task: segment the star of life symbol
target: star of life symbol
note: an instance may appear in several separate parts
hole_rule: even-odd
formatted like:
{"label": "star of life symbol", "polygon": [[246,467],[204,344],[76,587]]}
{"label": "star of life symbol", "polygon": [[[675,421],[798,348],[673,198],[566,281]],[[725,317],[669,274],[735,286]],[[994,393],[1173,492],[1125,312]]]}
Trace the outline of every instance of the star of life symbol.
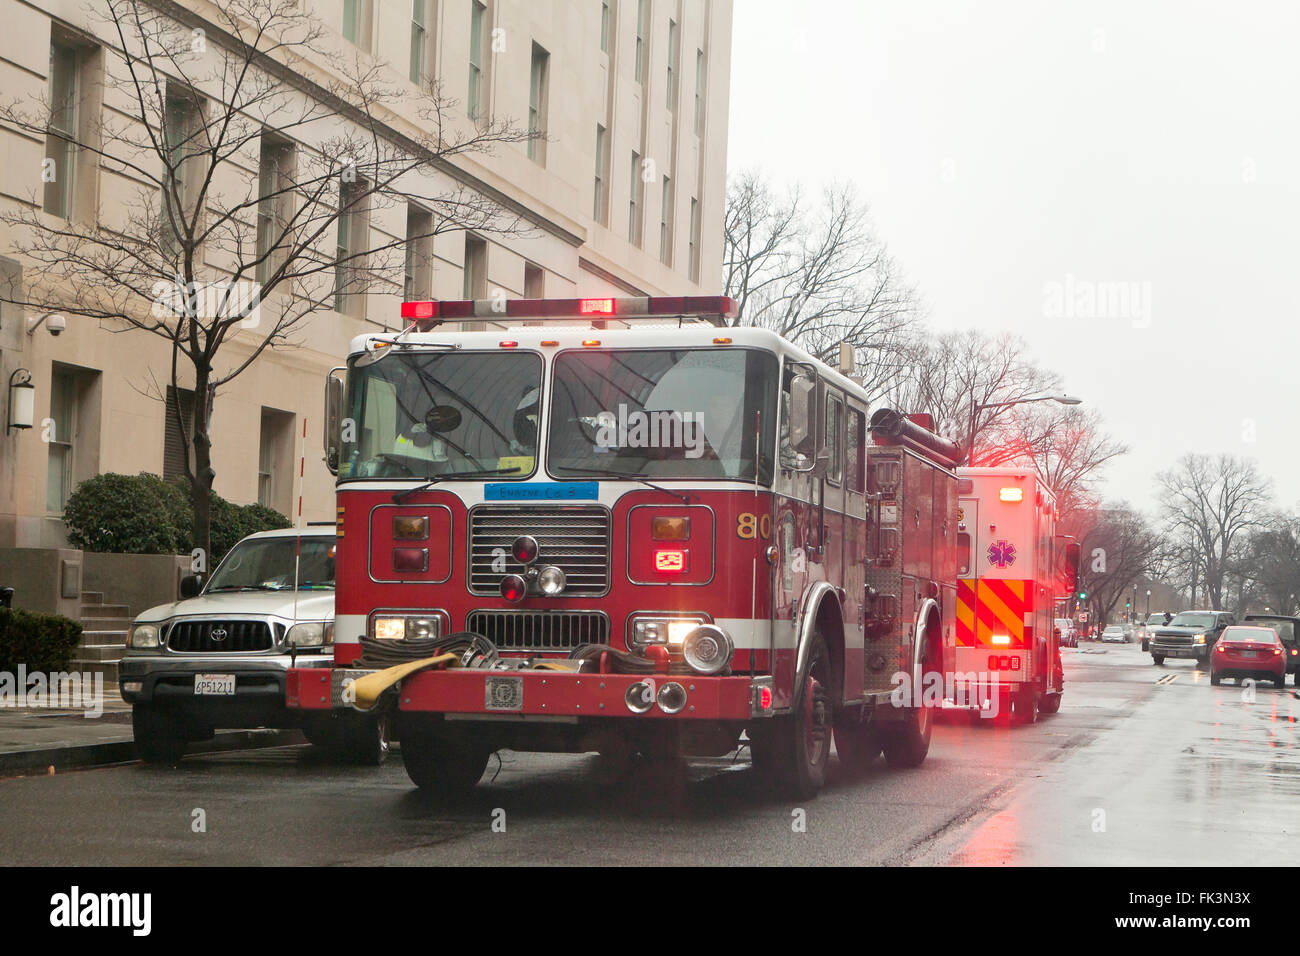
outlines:
{"label": "star of life symbol", "polygon": [[999,568],[1005,568],[1015,563],[1016,549],[1014,545],[1004,539],[1001,539],[989,546],[987,553],[989,563]]}

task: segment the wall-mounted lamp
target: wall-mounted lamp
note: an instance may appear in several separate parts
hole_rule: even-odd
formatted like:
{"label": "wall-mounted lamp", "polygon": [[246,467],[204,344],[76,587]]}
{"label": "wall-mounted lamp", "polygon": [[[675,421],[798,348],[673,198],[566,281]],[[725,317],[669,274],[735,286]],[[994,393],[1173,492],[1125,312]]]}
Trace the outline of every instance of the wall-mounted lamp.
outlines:
{"label": "wall-mounted lamp", "polygon": [[33,427],[35,404],[35,386],[31,384],[31,374],[27,369],[19,368],[14,370],[9,379],[9,410],[6,433],[13,429],[27,429]]}
{"label": "wall-mounted lamp", "polygon": [[47,313],[37,318],[28,321],[27,335],[31,336],[44,323],[51,335],[57,337],[66,329],[66,318],[60,313]]}

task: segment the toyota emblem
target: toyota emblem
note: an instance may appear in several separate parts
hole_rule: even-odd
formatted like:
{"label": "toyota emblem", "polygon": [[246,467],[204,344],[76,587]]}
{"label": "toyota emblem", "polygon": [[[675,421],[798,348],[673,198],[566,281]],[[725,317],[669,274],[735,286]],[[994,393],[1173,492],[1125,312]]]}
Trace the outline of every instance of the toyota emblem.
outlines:
{"label": "toyota emblem", "polygon": [[223,628],[216,628],[211,631],[210,636],[213,641],[219,643],[224,641],[227,636],[227,631]]}

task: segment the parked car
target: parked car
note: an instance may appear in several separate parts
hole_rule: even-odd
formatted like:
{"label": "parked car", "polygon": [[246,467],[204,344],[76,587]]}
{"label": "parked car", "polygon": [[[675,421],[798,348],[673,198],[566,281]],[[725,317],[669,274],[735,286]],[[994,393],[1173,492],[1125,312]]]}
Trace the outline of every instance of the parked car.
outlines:
{"label": "parked car", "polygon": [[1211,685],[1217,685],[1225,678],[1250,678],[1271,680],[1277,688],[1284,688],[1287,669],[1287,655],[1277,632],[1270,626],[1251,626],[1237,625],[1227,627],[1220,636],[1211,655]]}
{"label": "parked car", "polygon": [[1138,631],[1141,642],[1141,648],[1144,652],[1149,650],[1149,641],[1150,635],[1155,627],[1170,623],[1172,616],[1168,611],[1163,612],[1153,612],[1148,615],[1147,620],[1139,625]]}
{"label": "parked car", "polygon": [[334,530],[304,531],[290,529],[250,534],[231,549],[204,585],[196,575],[181,580],[181,601],[153,607],[134,618],[118,673],[122,698],[132,705],[134,737],[139,758],[149,763],[174,763],[182,757],[188,742],[210,739],[217,729],[301,728],[311,741],[341,756],[375,764],[383,760],[388,748],[387,728],[381,720],[358,713],[336,718],[315,715],[306,720],[285,707],[285,671],[295,659],[298,667],[331,665],[334,618],[335,542]]}
{"label": "parked car", "polygon": [[1277,634],[1283,645],[1286,659],[1288,672],[1296,675],[1293,679],[1296,686],[1300,686],[1300,618],[1273,614],[1248,614],[1243,617],[1243,624],[1252,624],[1271,627]]}
{"label": "parked car", "polygon": [[1199,667],[1207,666],[1214,645],[1225,628],[1236,623],[1230,612],[1207,610],[1179,612],[1167,625],[1159,625],[1150,633],[1149,645],[1154,664],[1162,666],[1166,658],[1194,659]]}
{"label": "parked car", "polygon": [[1128,643],[1128,636],[1123,625],[1109,625],[1103,631],[1100,640],[1104,643]]}
{"label": "parked car", "polygon": [[1059,618],[1054,621],[1055,626],[1060,632],[1060,646],[1078,647],[1078,632],[1072,619],[1068,618]]}

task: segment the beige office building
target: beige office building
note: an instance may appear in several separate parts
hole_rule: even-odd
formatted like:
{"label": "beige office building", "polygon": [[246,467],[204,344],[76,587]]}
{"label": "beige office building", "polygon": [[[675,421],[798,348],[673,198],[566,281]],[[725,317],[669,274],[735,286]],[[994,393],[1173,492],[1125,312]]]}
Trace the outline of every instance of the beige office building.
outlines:
{"label": "beige office building", "polygon": [[[486,193],[524,218],[529,230],[510,236],[449,233],[433,241],[430,267],[406,278],[416,298],[717,294],[721,270],[732,8],[731,0],[301,0],[343,49],[376,59],[410,95],[380,134],[401,136],[403,124],[417,124],[423,89],[410,78],[433,74],[464,113],[508,117],[545,131],[545,138],[462,158],[440,174]],[[0,548],[66,548],[61,511],[77,483],[100,472],[179,474],[187,452],[167,414],[165,395],[184,404],[189,396],[169,391],[169,342],[141,331],[122,331],[71,315],[57,337],[42,316],[0,302],[0,415],[7,423],[30,396],[33,428],[6,428],[0,439]],[[300,495],[306,521],[333,517],[332,479],[320,461],[322,380],[356,334],[398,324],[400,293],[356,296],[343,311],[321,310],[295,333],[295,347],[269,351],[216,396],[212,429],[216,492],[235,503],[261,502],[294,517]],[[103,71],[119,64],[112,35],[87,15],[85,0],[0,0],[0,91],[33,99],[49,92],[72,106],[50,124],[84,124],[88,111],[117,110],[129,119],[130,105],[104,96]],[[41,178],[52,140],[0,126],[0,205],[26,204],[53,219],[119,215],[135,185],[89,156],[75,157],[75,178],[62,190],[49,190]],[[15,250],[15,237],[0,223],[0,281],[13,290],[40,278]],[[408,213],[390,208],[363,226],[402,237]],[[257,339],[235,337],[220,354],[222,368],[239,361]],[[178,4],[205,23],[213,9],[193,0]],[[28,375],[34,391],[20,397],[12,386]]]}

